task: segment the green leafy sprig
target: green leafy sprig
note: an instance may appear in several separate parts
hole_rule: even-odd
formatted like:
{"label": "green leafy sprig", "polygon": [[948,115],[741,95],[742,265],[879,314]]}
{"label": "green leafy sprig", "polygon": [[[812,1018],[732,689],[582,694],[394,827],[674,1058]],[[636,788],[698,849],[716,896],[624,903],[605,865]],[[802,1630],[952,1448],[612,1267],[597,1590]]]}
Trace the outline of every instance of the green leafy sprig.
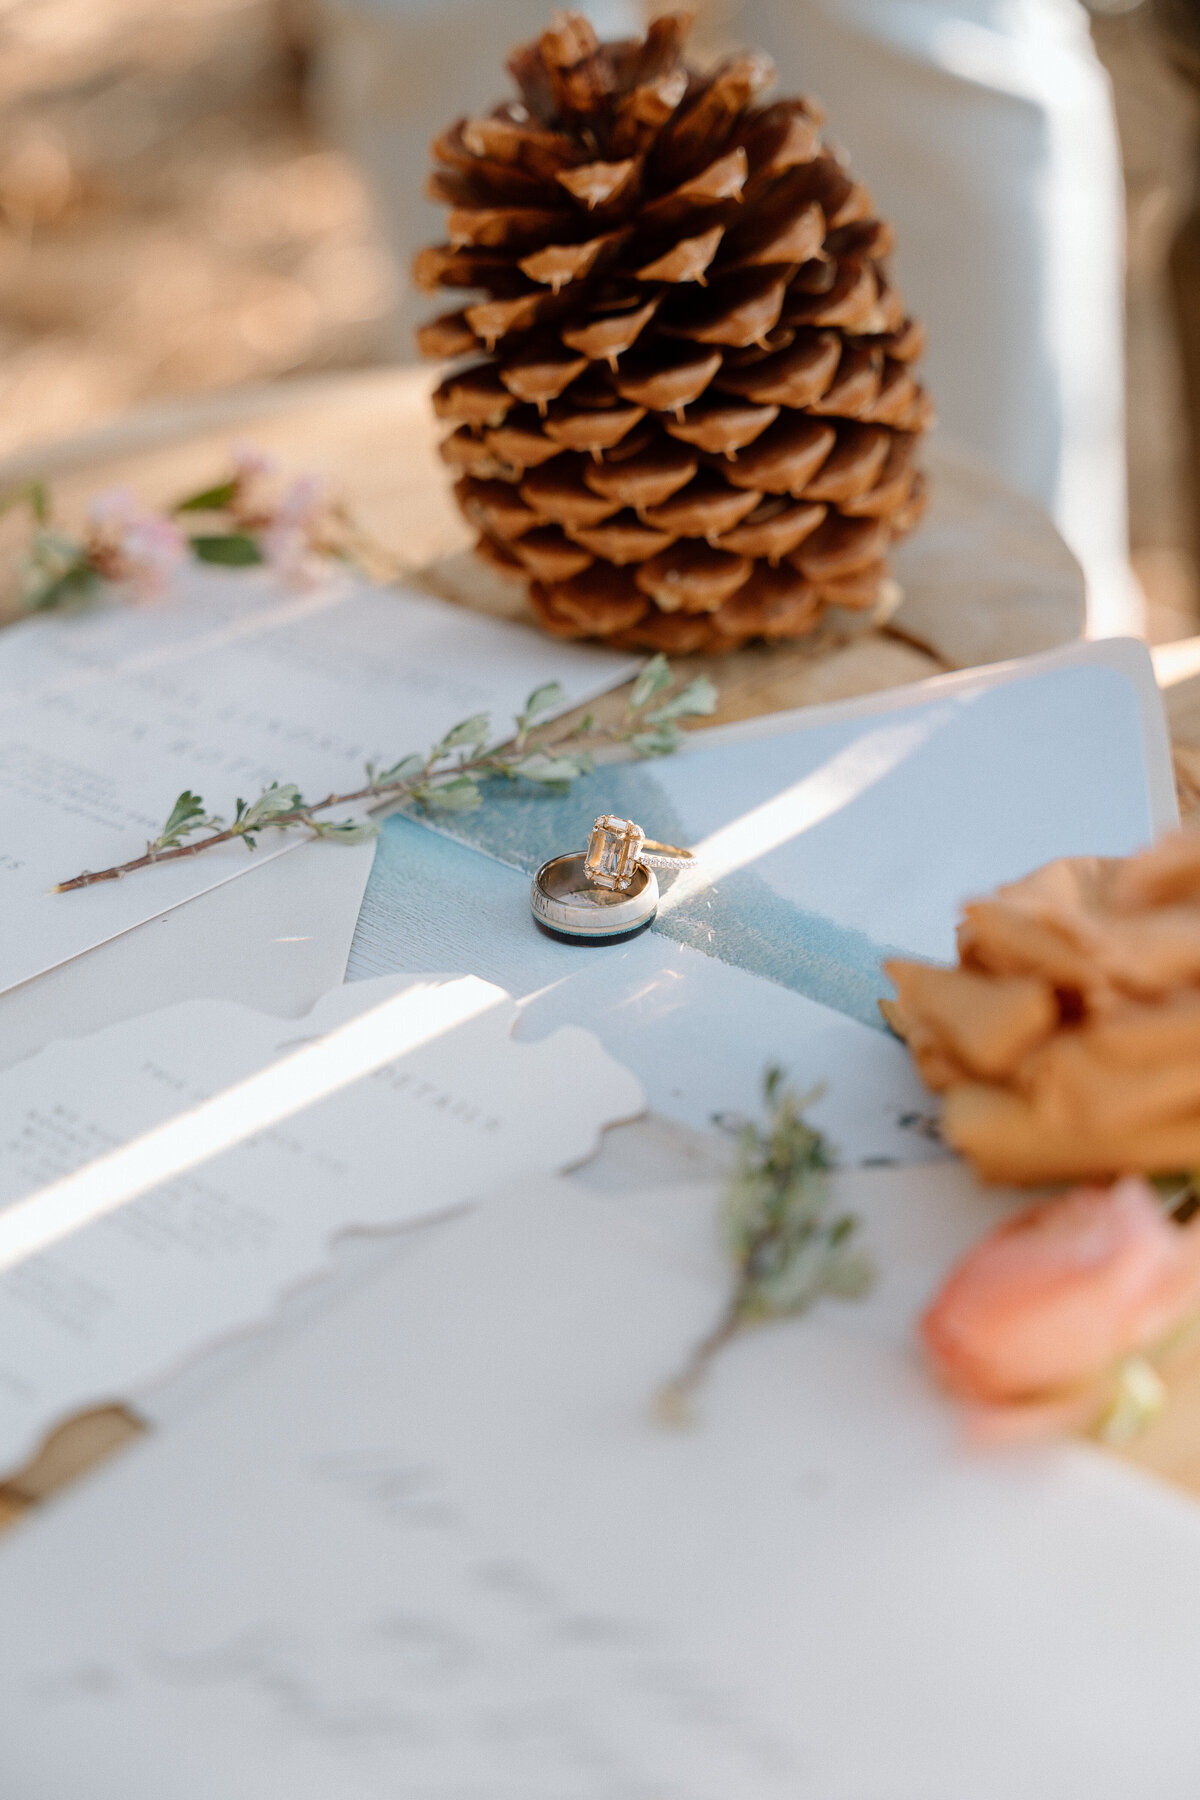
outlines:
{"label": "green leafy sprig", "polygon": [[679,1424],[690,1421],[695,1394],[715,1356],[736,1336],[750,1327],[805,1312],[822,1294],[847,1299],[862,1297],[875,1276],[870,1260],[854,1241],[858,1223],[851,1214],[830,1217],[829,1172],[833,1163],[823,1135],[804,1120],[803,1109],[816,1095],[798,1096],[785,1084],[784,1071],[772,1066],[764,1078],[765,1128],[751,1121],[739,1128],[737,1161],[723,1198],[723,1225],[734,1270],[734,1285],[725,1309],[712,1331],[696,1346],[681,1372],[658,1392],[655,1409],[664,1423]]}
{"label": "green leafy sprig", "polygon": [[27,510],[30,521],[30,535],[19,574],[19,603],[25,612],[64,609],[85,604],[96,596],[105,578],[91,560],[84,544],[55,527],[49,489],[43,481],[32,478],[0,496],[0,516],[19,507]]}
{"label": "green leafy sprig", "polygon": [[489,744],[491,728],[488,714],[479,714],[457,724],[424,755],[415,752],[385,767],[367,763],[365,786],[308,803],[294,782],[274,782],[253,801],[237,800],[231,823],[206,811],[203,798],[187,789],[178,797],[160,833],[147,843],[145,854],[99,872],[86,871],[56,886],[59,893],[117,879],[157,864],[197,855],[222,843],[240,840],[252,851],[263,832],[303,826],[314,836],[349,845],[374,836],[379,827],[372,819],[329,820],[318,815],[355,804],[372,813],[406,802],[425,809],[447,812],[472,810],[481,803],[483,785],[490,781],[531,782],[544,792],[565,793],[575,779],[593,770],[592,749],[602,744],[626,745],[638,758],[672,754],[684,739],[678,720],[712,714],[718,692],[708,678],[700,675],[668,696],[674,678],[664,656],[655,656],[639,674],[618,725],[600,725],[591,714],[556,736],[538,722],[565,706],[566,695],[557,681],[535,689],[514,721],[514,732],[505,742]]}

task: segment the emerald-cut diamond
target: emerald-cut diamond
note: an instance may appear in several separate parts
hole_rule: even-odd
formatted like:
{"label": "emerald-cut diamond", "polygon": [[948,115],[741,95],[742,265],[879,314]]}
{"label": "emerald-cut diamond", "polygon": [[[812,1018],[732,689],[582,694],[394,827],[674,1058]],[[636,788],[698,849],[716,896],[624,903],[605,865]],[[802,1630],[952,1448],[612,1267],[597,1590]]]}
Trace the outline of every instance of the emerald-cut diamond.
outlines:
{"label": "emerald-cut diamond", "polygon": [[634,822],[612,815],[596,818],[589,841],[585,862],[586,871],[593,882],[600,887],[618,890],[626,889],[633,880],[645,839],[645,833]]}

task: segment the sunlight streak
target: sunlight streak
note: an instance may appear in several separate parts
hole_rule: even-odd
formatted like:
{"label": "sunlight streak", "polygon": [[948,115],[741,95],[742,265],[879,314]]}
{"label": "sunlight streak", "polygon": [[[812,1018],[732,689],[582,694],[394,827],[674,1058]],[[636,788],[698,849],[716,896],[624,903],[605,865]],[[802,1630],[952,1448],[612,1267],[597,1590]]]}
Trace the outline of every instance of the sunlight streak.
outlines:
{"label": "sunlight streak", "polygon": [[879,727],[832,756],[824,765],[779,794],[721,828],[692,848],[696,864],[680,872],[659,902],[660,917],[692,899],[726,875],[746,865],[836,813],[892,771],[951,717],[951,706],[929,708],[918,718]]}
{"label": "sunlight streak", "polygon": [[1156,677],[1160,688],[1169,688],[1200,675],[1200,636],[1194,636],[1184,640],[1154,647],[1151,652]]}
{"label": "sunlight streak", "polygon": [[8,1269],[152,1189],[248,1139],[476,1017],[508,998],[503,990],[474,976],[464,976],[437,985],[424,983],[408,989],[221,1092],[30,1195],[0,1214],[0,1270]]}

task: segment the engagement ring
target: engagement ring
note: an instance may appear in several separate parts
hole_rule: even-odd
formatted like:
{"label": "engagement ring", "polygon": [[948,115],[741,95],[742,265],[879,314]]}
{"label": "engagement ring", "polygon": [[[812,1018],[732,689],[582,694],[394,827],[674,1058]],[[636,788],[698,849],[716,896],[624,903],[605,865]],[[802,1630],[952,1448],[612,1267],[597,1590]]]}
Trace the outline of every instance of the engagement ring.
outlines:
{"label": "engagement ring", "polygon": [[625,892],[630,891],[639,868],[650,870],[673,870],[685,868],[693,861],[692,853],[685,849],[648,839],[641,827],[629,820],[611,814],[595,819],[585,858],[585,868],[593,883],[600,888]]}

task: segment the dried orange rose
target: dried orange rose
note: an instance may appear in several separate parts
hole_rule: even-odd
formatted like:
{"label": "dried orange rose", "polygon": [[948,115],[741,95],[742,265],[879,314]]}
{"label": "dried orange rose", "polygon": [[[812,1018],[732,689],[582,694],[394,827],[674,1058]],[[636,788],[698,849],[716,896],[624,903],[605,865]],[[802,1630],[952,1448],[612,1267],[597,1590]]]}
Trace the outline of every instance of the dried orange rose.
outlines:
{"label": "dried orange rose", "polygon": [[942,1131],[985,1179],[1022,1183],[1115,1176],[1132,1169],[1155,1173],[1200,1166],[1200,832],[1178,834],[1141,855],[1126,859],[1077,858],[1058,861],[966,907],[958,935],[959,967],[949,969],[899,959],[886,965],[898,995],[883,1011],[908,1044],[927,1085],[946,1095]]}

